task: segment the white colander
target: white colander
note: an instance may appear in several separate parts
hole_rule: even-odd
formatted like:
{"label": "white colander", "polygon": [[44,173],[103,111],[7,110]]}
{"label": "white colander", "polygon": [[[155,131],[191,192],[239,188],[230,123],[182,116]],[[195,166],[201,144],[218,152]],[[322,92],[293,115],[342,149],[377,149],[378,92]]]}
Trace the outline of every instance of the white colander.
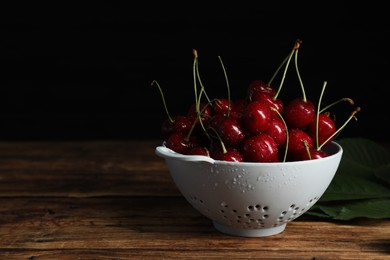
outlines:
{"label": "white colander", "polygon": [[325,148],[332,155],[321,159],[280,163],[252,163],[248,162],[240,163],[215,160],[205,156],[181,155],[167,148],[163,145],[156,147],[156,154],[165,159],[170,173],[176,185],[182,194],[193,207],[206,217],[210,219],[217,230],[227,234],[248,237],[258,237],[274,235],[284,231],[287,224],[309,210],[320,198],[331,182],[337,170],[342,157],[343,149],[339,144],[333,142]]}

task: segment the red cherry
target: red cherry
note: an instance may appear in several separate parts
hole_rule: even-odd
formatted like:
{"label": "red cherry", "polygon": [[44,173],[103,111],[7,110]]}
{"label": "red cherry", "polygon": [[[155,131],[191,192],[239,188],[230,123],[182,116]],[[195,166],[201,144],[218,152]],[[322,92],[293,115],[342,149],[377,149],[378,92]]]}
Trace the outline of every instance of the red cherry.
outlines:
{"label": "red cherry", "polygon": [[237,112],[238,113],[242,113],[240,114],[244,113],[245,110],[248,103],[248,101],[246,99],[242,98],[240,99],[234,100],[233,103],[233,111]]}
{"label": "red cherry", "polygon": [[269,107],[270,106],[268,106],[262,102],[258,101],[253,101],[248,104],[245,111],[243,115],[243,121],[244,125],[250,133],[255,134],[261,133],[267,131],[270,125],[271,121],[271,111]]}
{"label": "red cherry", "polygon": [[173,130],[173,125],[174,121],[172,121],[168,118],[166,118],[163,122],[161,126],[161,129],[162,135],[165,139],[169,137],[174,131]]}
{"label": "red cherry", "polygon": [[252,162],[277,162],[279,161],[277,144],[274,139],[267,134],[261,133],[248,138],[243,141],[242,149],[242,153],[244,156],[245,161]]}
{"label": "red cherry", "polygon": [[225,98],[218,98],[213,101],[213,106],[214,114],[222,113],[223,114],[228,114],[229,109],[230,111],[233,110],[233,103],[231,102],[229,102],[229,100]]}
{"label": "red cherry", "polygon": [[310,135],[306,132],[301,129],[295,128],[297,129],[291,129],[290,128],[288,137],[289,139],[288,147],[288,151],[287,153],[289,158],[294,158],[295,155],[302,150],[311,149],[315,146],[312,139]]}
{"label": "red cherry", "polygon": [[242,155],[239,151],[239,150],[233,147],[228,147],[230,146],[226,147],[226,149],[225,153],[221,147],[215,148],[213,152],[211,157],[216,160],[226,161],[237,162],[243,162],[244,160],[243,156]]}
{"label": "red cherry", "polygon": [[201,146],[197,146],[197,147],[192,148],[188,150],[187,154],[190,155],[200,155],[210,157],[210,153],[208,148],[206,147]]}
{"label": "red cherry", "polygon": [[218,120],[218,124],[215,129],[220,136],[221,140],[223,141],[225,145],[229,146],[233,146],[239,144],[245,137],[243,129],[239,122],[231,117],[223,116],[222,118]]}
{"label": "red cherry", "polygon": [[[213,115],[213,111],[211,107],[207,104],[203,103],[200,103],[199,106],[200,119],[201,119],[204,126],[206,126]],[[195,121],[198,115],[196,104],[195,103],[191,105],[187,113],[187,116]],[[197,120],[197,125],[198,127],[199,123]]]}
{"label": "red cherry", "polygon": [[269,135],[274,139],[278,146],[278,147],[282,147],[286,142],[287,136],[287,130],[281,118],[279,117],[274,117],[273,119],[272,117],[271,123],[267,131],[265,132]]}
{"label": "red cherry", "polygon": [[[324,142],[336,132],[337,128],[335,124],[333,119],[329,116],[329,113],[322,113],[318,115],[318,146],[322,145]],[[311,136],[313,140],[316,140],[317,132],[317,117],[315,117],[309,125],[307,130],[308,132]],[[329,139],[327,143],[331,142],[333,138]]]}
{"label": "red cherry", "polygon": [[324,158],[330,155],[329,154],[323,150],[309,149],[307,150],[305,149],[300,151],[290,160],[294,161],[311,160],[323,158]]}
{"label": "red cherry", "polygon": [[253,101],[256,100],[258,95],[262,93],[267,93],[271,95],[271,96],[275,96],[276,94],[276,90],[261,80],[253,80],[249,85],[247,89],[247,98],[249,101]]}
{"label": "red cherry", "polygon": [[188,151],[193,147],[192,144],[186,137],[187,136],[182,133],[178,132],[174,132],[166,139],[165,146],[178,153],[183,154],[187,154]]}
{"label": "red cherry", "polygon": [[174,132],[179,132],[185,134],[189,133],[190,130],[193,122],[188,117],[180,115],[176,115],[178,116],[173,117],[171,121],[168,117],[165,121],[164,121],[161,127],[163,137],[166,138]]}
{"label": "red cherry", "polygon": [[311,101],[307,100],[305,100],[302,98],[296,98],[292,100],[286,105],[284,112],[284,118],[287,124],[290,128],[303,128],[307,127],[315,116],[315,109],[314,105]]}
{"label": "red cherry", "polygon": [[216,130],[224,119],[225,119],[226,116],[223,114],[215,114],[210,120],[208,126],[214,128]]}
{"label": "red cherry", "polygon": [[[276,99],[268,93],[264,93],[266,92],[262,93],[259,93],[256,97],[255,96],[253,101],[260,101],[266,104],[270,107],[272,107],[276,109],[280,114],[283,114],[284,106],[284,104],[280,99]],[[279,117],[279,116],[276,111],[272,111],[271,114],[273,114],[274,117]]]}

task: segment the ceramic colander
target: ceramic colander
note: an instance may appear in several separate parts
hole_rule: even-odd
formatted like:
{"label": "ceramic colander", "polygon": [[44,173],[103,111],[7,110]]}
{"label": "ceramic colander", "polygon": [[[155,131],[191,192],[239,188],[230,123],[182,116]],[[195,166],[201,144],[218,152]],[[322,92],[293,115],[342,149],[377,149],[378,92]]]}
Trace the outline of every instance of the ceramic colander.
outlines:
{"label": "ceramic colander", "polygon": [[165,159],[169,171],[176,185],[182,194],[193,207],[206,217],[210,219],[217,230],[226,234],[249,237],[258,237],[274,235],[284,231],[288,222],[292,221],[310,209],[320,198],[330,184],[337,170],[342,157],[343,149],[339,144],[334,141],[324,149],[331,155],[325,158],[312,160],[278,163],[259,163],[218,161],[205,156],[181,155],[169,149],[163,145],[156,147],[156,154]]}

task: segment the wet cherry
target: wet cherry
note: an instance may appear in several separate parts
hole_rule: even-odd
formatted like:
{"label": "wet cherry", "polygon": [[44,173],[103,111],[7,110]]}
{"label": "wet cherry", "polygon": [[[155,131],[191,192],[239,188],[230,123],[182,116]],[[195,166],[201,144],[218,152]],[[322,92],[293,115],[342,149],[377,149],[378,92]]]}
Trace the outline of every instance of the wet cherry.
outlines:
{"label": "wet cherry", "polygon": [[233,110],[233,103],[228,100],[230,99],[222,98],[217,98],[211,103],[213,103],[212,107],[214,112],[213,114],[217,114],[221,113],[227,115],[229,110]]}
{"label": "wet cherry", "polygon": [[195,146],[197,147],[190,148],[187,153],[189,155],[200,155],[210,157],[210,152],[208,148],[203,146]]}
{"label": "wet cherry", "polygon": [[227,146],[225,151],[221,148],[219,147],[214,149],[212,153],[211,157],[216,160],[228,161],[235,162],[243,162],[244,160],[243,156],[239,150],[233,147],[231,147]]}
{"label": "wet cherry", "polygon": [[300,97],[292,100],[286,105],[283,116],[286,122],[290,128],[304,128],[308,126],[315,116],[315,107],[313,103],[309,100],[304,100],[304,99]]}
{"label": "wet cherry", "polygon": [[[268,93],[261,93],[255,97],[253,101],[258,101],[262,102],[270,107],[272,107],[276,109],[280,114],[282,114],[284,110],[284,103],[279,99],[275,98]],[[273,117],[279,117],[279,115],[274,111],[271,112],[271,113]]]}
{"label": "wet cherry", "polygon": [[264,132],[268,129],[271,123],[271,111],[268,105],[264,104],[263,102],[257,101],[253,101],[248,104],[245,111],[243,115],[243,121],[244,125],[249,132],[253,134],[256,134]]}
{"label": "wet cherry", "polygon": [[330,154],[323,150],[317,150],[313,148],[307,150],[305,149],[304,149],[295,154],[291,160],[292,161],[296,161],[311,160],[323,158],[324,158],[328,156]]}
{"label": "wet cherry", "polygon": [[226,116],[222,116],[222,118],[217,122],[219,123],[215,128],[224,143],[229,146],[233,146],[238,144],[241,143],[245,136],[243,128],[239,122],[233,118]]}
{"label": "wet cherry", "polygon": [[289,132],[288,136],[289,140],[288,147],[288,158],[294,158],[295,155],[299,152],[306,149],[306,148],[311,149],[315,146],[313,140],[309,134],[305,131],[301,129],[296,128],[294,129],[290,129]]}
{"label": "wet cherry", "polygon": [[193,144],[187,138],[185,134],[177,132],[176,132],[174,133],[173,133],[166,139],[165,146],[178,153],[183,154],[187,154],[187,153],[193,146]]}
{"label": "wet cherry", "polygon": [[287,130],[281,118],[277,118],[275,117],[273,118],[272,119],[270,125],[267,131],[265,132],[269,135],[274,139],[278,146],[278,147],[282,147],[286,142],[287,136]]}
{"label": "wet cherry", "polygon": [[245,161],[252,162],[278,162],[279,160],[277,144],[273,138],[267,134],[262,133],[249,137],[243,141],[242,147],[242,151]]}
{"label": "wet cherry", "polygon": [[[329,138],[336,132],[337,128],[334,121],[330,116],[329,113],[322,113],[318,115],[318,120],[316,116],[309,125],[307,131],[311,136],[314,141],[317,141],[317,133],[318,135],[318,142],[317,147],[324,144],[325,145],[330,142],[331,142],[333,138]],[[318,133],[317,130],[317,119],[318,121]]]}
{"label": "wet cherry", "polygon": [[263,93],[267,93],[271,95],[269,96],[273,96],[276,94],[276,90],[261,80],[253,80],[249,85],[247,89],[247,98],[250,102],[251,101],[257,100],[259,95]]}
{"label": "wet cherry", "polygon": [[169,137],[172,133],[177,132],[179,132],[185,134],[189,133],[193,123],[194,122],[187,117],[182,115],[178,115],[171,118],[167,118],[163,123],[161,127],[163,137],[165,138]]}

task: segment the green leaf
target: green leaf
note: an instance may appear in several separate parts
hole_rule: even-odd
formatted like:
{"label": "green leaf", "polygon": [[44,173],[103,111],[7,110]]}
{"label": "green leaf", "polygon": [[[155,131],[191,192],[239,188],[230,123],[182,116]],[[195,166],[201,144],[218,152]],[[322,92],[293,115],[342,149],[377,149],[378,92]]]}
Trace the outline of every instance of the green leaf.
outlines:
{"label": "green leaf", "polygon": [[333,216],[330,216],[322,211],[320,208],[321,207],[317,204],[321,204],[317,202],[318,203],[314,205],[306,212],[305,213],[305,214],[314,216],[324,218],[330,218]]}
{"label": "green leaf", "polygon": [[378,179],[384,181],[388,184],[390,184],[390,165],[386,165],[386,166],[381,167],[376,170],[375,175]]}
{"label": "green leaf", "polygon": [[338,141],[338,142],[343,148],[343,156],[334,178],[328,188],[320,199],[320,201],[345,200],[356,199],[365,199],[389,197],[390,193],[390,189],[388,187],[377,175],[386,177],[386,171],[390,165],[390,153],[380,145],[373,141],[363,138],[345,138]]}
{"label": "green leaf", "polygon": [[385,199],[379,199],[358,201],[344,204],[345,205],[331,206],[318,206],[326,215],[330,216],[334,219],[339,220],[349,220],[360,217],[369,218],[379,219],[386,218],[390,218],[390,198]]}
{"label": "green leaf", "polygon": [[377,181],[366,178],[359,176],[347,175],[339,174],[331,183],[319,201],[328,201],[347,200],[364,199],[379,198],[383,198],[390,197],[390,189],[384,186]]}
{"label": "green leaf", "polygon": [[343,148],[343,156],[334,178],[328,188],[318,202],[306,213],[314,216],[331,218],[341,220],[347,220],[358,217],[375,218],[390,218],[390,153],[381,145],[369,139],[363,138],[345,138],[337,141]]}
{"label": "green leaf", "polygon": [[[344,200],[357,199],[389,197],[390,190],[384,182],[376,177],[377,170],[366,166],[364,166],[351,159],[346,158],[342,158],[338,169],[331,183],[319,201]],[[347,145],[344,149],[348,150]]]}
{"label": "green leaf", "polygon": [[349,159],[363,165],[373,168],[379,167],[385,165],[390,165],[390,152],[382,145],[376,142],[366,138],[354,138],[342,138],[337,141],[343,148],[343,159]]}

